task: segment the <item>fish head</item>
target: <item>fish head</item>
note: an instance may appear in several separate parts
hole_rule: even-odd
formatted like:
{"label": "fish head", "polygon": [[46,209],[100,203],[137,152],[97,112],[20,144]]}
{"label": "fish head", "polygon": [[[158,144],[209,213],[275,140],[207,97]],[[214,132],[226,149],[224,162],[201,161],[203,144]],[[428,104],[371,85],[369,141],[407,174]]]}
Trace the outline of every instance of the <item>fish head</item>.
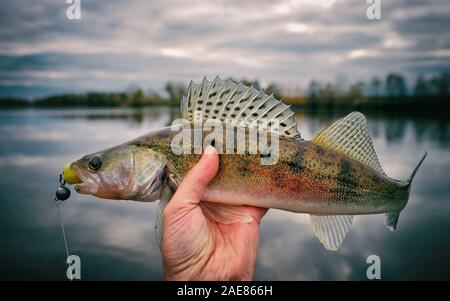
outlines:
{"label": "fish head", "polygon": [[[141,201],[153,201],[159,199],[161,193],[164,176],[166,169],[166,161],[162,155],[152,149],[142,146],[126,144],[87,155],[69,165],[64,171],[64,177],[67,183],[72,184],[76,184],[75,189],[79,193],[92,195],[100,198],[109,199],[121,199]],[[73,176],[69,176],[72,172]]]}

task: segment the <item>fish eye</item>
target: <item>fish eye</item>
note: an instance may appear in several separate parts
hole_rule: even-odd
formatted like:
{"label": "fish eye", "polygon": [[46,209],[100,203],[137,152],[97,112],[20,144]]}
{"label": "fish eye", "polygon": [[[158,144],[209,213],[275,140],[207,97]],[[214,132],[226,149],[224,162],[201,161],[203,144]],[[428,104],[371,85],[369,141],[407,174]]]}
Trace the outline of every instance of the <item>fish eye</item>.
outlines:
{"label": "fish eye", "polygon": [[93,156],[89,161],[89,167],[93,170],[97,170],[101,167],[102,163],[102,161],[100,157],[98,156]]}

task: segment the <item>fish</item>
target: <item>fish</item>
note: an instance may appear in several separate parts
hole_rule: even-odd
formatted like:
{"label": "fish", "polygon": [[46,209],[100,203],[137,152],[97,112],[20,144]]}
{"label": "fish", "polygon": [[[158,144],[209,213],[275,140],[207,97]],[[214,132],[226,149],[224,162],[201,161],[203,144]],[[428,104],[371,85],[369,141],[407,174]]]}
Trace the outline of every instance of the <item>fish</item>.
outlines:
{"label": "fish", "polygon": [[[232,121],[247,133],[255,129],[255,120],[277,120],[277,128],[256,129],[261,134],[266,133],[269,140],[277,142],[278,151],[272,164],[262,164],[262,160],[268,155],[261,150],[236,153],[219,152],[219,171],[207,188],[201,203],[212,211],[227,211],[233,205],[244,205],[283,210],[296,213],[309,214],[313,233],[327,250],[338,250],[350,228],[355,215],[386,214],[386,227],[392,231],[396,229],[400,213],[405,207],[410,196],[412,181],[426,156],[426,152],[406,180],[398,180],[388,177],[382,169],[371,138],[366,117],[361,112],[353,112],[335,122],[318,133],[309,141],[302,138],[294,113],[290,107],[274,97],[255,87],[217,77],[211,82],[204,78],[199,85],[191,81],[186,94],[181,101],[181,118],[186,121],[185,126],[168,126],[110,148],[86,155],[63,168],[64,180],[69,184],[76,184],[75,189],[78,193],[89,194],[100,198],[142,201],[149,202],[159,200],[155,230],[157,241],[161,241],[161,225],[162,213],[186,174],[200,160],[201,152],[195,152],[195,143],[183,153],[174,151],[174,142],[182,132],[202,137],[200,147],[209,143],[220,149],[215,139],[205,140],[212,132],[212,128],[194,127],[205,120],[215,120],[221,122]],[[225,142],[232,144],[234,150],[241,139],[236,134],[232,137],[223,137]]]}

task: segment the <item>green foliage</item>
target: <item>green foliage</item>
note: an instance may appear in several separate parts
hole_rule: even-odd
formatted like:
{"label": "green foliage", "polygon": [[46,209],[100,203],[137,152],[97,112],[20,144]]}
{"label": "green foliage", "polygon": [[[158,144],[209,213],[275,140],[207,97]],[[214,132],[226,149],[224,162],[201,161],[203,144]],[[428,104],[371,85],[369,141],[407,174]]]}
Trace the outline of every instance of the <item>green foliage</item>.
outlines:
{"label": "green foliage", "polygon": [[179,83],[168,82],[165,87],[165,90],[169,96],[169,100],[172,101],[180,101],[182,97],[182,96],[186,94],[186,89],[184,85]]}
{"label": "green foliage", "polygon": [[16,108],[25,107],[29,105],[29,101],[19,98],[5,97],[7,98],[0,98],[0,108]]}
{"label": "green foliage", "polygon": [[[413,87],[408,91],[407,81],[401,74],[391,73],[383,80],[376,77],[366,82],[360,81],[345,87],[339,84],[323,83],[315,80],[311,81],[304,95],[300,94],[288,96],[283,94],[281,87],[274,83],[270,83],[264,87],[266,93],[293,105],[318,109],[322,108],[329,109],[358,109],[363,108],[381,110],[407,110],[423,111],[429,110],[449,112],[450,104],[450,72],[427,77],[419,75]],[[166,97],[163,97],[154,92],[146,93],[140,88],[136,86],[129,89],[127,93],[107,93],[91,92],[83,94],[66,94],[46,97],[32,102],[24,99],[12,98],[0,98],[0,108],[12,108],[32,106],[43,107],[137,107],[160,105],[171,105],[178,106],[182,97],[186,92],[186,85],[169,81],[165,86]],[[245,79],[241,81],[248,86],[252,84],[256,89],[260,89],[261,85],[257,80],[253,81]]]}
{"label": "green foliage", "polygon": [[264,89],[266,93],[270,95],[273,94],[274,97],[278,99],[282,98],[282,92],[280,87],[274,83],[271,83]]}
{"label": "green foliage", "polygon": [[387,76],[385,84],[385,91],[386,95],[392,97],[396,97],[405,96],[407,93],[406,82],[403,76],[398,74],[392,73]]}
{"label": "green foliage", "polygon": [[298,96],[284,98],[288,104],[298,105],[315,109],[323,108],[328,109],[337,109],[341,108],[409,111],[429,111],[449,113],[450,109],[450,73],[445,73],[426,78],[422,76],[418,77],[415,85],[409,92],[406,79],[402,75],[395,73],[389,73],[383,81],[376,77],[367,82],[360,81],[353,84],[343,91],[335,85],[328,83],[322,83],[315,80],[311,81],[306,92],[306,97],[305,101],[300,101]]}

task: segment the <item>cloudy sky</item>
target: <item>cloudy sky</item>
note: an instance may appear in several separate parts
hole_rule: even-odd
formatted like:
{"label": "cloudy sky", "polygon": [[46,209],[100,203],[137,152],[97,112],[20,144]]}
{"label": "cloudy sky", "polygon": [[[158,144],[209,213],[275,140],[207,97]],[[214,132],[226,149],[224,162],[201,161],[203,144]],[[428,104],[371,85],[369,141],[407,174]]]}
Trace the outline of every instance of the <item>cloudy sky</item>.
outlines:
{"label": "cloudy sky", "polygon": [[391,71],[403,73],[411,82],[419,73],[430,74],[450,70],[450,0],[381,0],[381,20],[368,20],[366,0],[216,0],[81,0],[82,20],[70,20],[66,18],[67,0],[0,0],[0,95],[35,97],[62,92],[103,91],[122,91],[137,84],[146,90],[160,91],[167,80],[186,82],[190,80],[200,81],[205,75],[212,80],[214,76],[257,79],[263,83],[276,82],[288,90],[305,87],[311,79],[334,82],[338,77],[350,83],[360,79],[366,80],[375,75],[384,76]]}

